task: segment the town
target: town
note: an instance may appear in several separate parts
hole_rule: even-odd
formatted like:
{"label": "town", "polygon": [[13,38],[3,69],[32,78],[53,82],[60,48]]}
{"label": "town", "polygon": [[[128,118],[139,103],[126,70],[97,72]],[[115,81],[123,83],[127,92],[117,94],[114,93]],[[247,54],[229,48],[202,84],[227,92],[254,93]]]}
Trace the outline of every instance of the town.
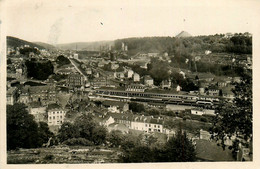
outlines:
{"label": "town", "polygon": [[[22,109],[32,115],[35,123],[46,127],[37,146],[13,145],[7,139],[8,149],[8,163],[105,163],[126,162],[155,162],[149,159],[141,161],[136,150],[131,153],[133,147],[139,144],[155,149],[167,143],[180,132],[185,132],[187,138],[194,149],[194,157],[186,161],[252,161],[252,142],[234,135],[223,136],[224,141],[215,140],[211,129],[214,124],[223,103],[235,105],[236,95],[233,91],[237,85],[243,82],[242,72],[249,72],[252,79],[252,35],[248,32],[235,34],[229,33],[195,37],[184,31],[174,37],[130,38],[117,40],[113,42],[96,44],[86,49],[80,44],[70,44],[70,48],[65,46],[54,46],[42,43],[35,43],[12,37],[7,37],[7,88],[6,97],[7,111],[18,111]],[[223,149],[222,145],[233,147],[234,140],[242,140],[235,151],[228,148]],[[23,160],[18,158],[19,154],[23,154]],[[171,161],[164,156],[165,162]]]}

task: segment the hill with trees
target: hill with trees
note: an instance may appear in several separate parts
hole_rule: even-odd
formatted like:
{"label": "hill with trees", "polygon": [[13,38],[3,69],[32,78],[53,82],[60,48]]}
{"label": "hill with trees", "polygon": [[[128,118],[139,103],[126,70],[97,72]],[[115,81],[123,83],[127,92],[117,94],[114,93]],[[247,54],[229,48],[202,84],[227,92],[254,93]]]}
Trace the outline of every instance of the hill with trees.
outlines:
{"label": "hill with trees", "polygon": [[35,43],[20,39],[15,37],[9,36],[7,36],[7,46],[10,47],[16,47],[14,48],[19,47],[26,45],[29,45],[31,47],[36,47],[40,49],[46,49],[45,47],[39,44]]}
{"label": "hill with trees", "polygon": [[226,38],[224,34],[220,34],[204,36],[185,37],[181,38],[173,37],[154,37],[132,38],[128,38],[115,40],[115,50],[121,50],[122,43],[128,46],[128,51],[130,55],[144,52],[145,53],[151,53],[156,52],[161,53],[166,52],[170,55],[182,55],[184,56],[192,53],[193,52],[203,52],[206,50],[210,50],[217,53],[225,53],[248,54],[252,54],[252,37],[248,36],[248,33],[241,33],[237,34],[234,34],[234,36],[230,38]]}

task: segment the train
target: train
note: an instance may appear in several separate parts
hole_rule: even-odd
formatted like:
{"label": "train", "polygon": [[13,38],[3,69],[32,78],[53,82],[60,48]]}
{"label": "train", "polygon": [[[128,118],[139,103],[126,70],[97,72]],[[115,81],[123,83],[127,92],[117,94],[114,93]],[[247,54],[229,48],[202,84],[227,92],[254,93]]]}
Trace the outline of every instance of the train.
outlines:
{"label": "train", "polygon": [[98,89],[96,90],[95,91],[96,95],[104,97],[116,98],[127,101],[131,101],[150,102],[154,102],[168,104],[178,104],[183,105],[198,106],[212,108],[219,104],[219,98],[217,97],[203,96],[197,95],[177,94],[166,94],[158,93],[138,92],[134,92],[119,90]]}

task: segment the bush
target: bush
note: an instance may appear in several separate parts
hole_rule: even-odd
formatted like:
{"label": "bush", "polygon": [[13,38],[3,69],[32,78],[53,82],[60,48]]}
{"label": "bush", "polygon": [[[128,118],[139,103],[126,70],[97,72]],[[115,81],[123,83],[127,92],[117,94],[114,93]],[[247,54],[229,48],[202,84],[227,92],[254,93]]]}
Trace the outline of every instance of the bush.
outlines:
{"label": "bush", "polygon": [[84,146],[91,146],[94,144],[92,142],[84,138],[71,138],[73,139],[69,139],[63,142],[65,144],[69,146],[81,145]]}
{"label": "bush", "polygon": [[185,120],[189,119],[190,121],[191,117],[187,115],[183,117],[183,120]]}
{"label": "bush", "polygon": [[54,159],[54,156],[50,154],[51,155],[46,155],[44,158],[44,160],[50,160]]}
{"label": "bush", "polygon": [[208,122],[207,118],[206,117],[202,117],[201,116],[200,121],[204,122]]}

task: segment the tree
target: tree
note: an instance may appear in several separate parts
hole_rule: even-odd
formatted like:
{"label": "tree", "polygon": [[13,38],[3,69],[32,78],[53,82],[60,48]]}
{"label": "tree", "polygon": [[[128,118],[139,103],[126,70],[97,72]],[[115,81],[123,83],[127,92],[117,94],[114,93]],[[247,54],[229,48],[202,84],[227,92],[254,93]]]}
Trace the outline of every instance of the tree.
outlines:
{"label": "tree", "polygon": [[112,147],[118,147],[122,144],[123,140],[123,136],[124,137],[122,132],[119,130],[112,130],[108,135],[107,140],[110,144]]}
{"label": "tree", "polygon": [[17,103],[13,105],[7,105],[7,149],[9,150],[17,148],[34,148],[42,146],[42,144],[47,142],[49,138],[53,135],[49,130],[49,129],[46,123],[42,122],[39,123],[39,127],[38,125],[34,120],[34,119],[33,115],[30,115],[26,109],[27,108],[24,104],[18,103]]}
{"label": "tree", "polygon": [[252,84],[252,77],[251,72],[241,72],[242,78],[241,83],[235,83],[235,87],[233,90],[234,96],[235,94],[235,99],[231,102],[226,101],[222,100],[221,104],[218,107],[216,111],[216,117],[214,121],[213,126],[211,129],[211,133],[212,133],[215,139],[221,141],[222,147],[225,148],[224,142],[227,138],[231,138],[232,136],[236,136],[237,138],[241,138],[249,144],[250,141],[252,141]]}
{"label": "tree", "polygon": [[60,142],[63,142],[71,138],[78,138],[80,136],[79,131],[72,123],[68,122],[64,122],[61,127],[58,133],[58,137]]}
{"label": "tree", "polygon": [[194,146],[191,141],[187,137],[186,132],[183,133],[181,129],[180,129],[175,137],[171,137],[167,143],[166,142],[164,153],[165,157],[164,161],[167,162],[182,162],[195,161],[196,159],[195,149]]}
{"label": "tree", "polygon": [[70,60],[62,55],[61,55],[57,57],[56,62],[58,65],[58,67],[60,67],[64,65],[72,63],[70,61]]}

